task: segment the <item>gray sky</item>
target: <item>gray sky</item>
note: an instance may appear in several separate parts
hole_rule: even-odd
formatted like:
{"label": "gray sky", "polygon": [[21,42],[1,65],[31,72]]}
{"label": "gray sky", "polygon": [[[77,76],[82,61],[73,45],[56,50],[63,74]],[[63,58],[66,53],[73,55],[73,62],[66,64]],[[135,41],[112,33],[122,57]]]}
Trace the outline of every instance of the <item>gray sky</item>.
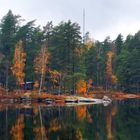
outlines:
{"label": "gray sky", "polygon": [[83,8],[85,8],[86,14],[86,23],[85,30],[90,32],[92,37],[93,38],[101,41],[105,39],[108,35],[112,38],[110,39],[115,39],[120,32],[121,34],[125,36],[129,34],[133,34],[137,32],[140,28],[140,0],[0,0],[0,19],[7,13],[10,8],[12,10],[14,14],[18,14],[22,16],[22,18],[26,19],[26,22],[35,19],[37,19],[36,24],[39,25],[44,25],[49,21],[53,21],[54,25],[58,24],[62,20],[66,21],[70,19],[74,22],[78,22],[82,28],[83,15],[82,17],[82,14]]}

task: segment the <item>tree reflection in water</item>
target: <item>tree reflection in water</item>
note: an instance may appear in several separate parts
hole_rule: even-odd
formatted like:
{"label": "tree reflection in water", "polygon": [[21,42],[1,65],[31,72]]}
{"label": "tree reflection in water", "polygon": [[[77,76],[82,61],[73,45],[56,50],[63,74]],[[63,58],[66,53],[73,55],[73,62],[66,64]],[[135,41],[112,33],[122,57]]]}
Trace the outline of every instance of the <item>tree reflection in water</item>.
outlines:
{"label": "tree reflection in water", "polygon": [[28,106],[19,105],[15,106],[0,105],[0,139],[3,140],[7,139],[8,140],[89,140],[93,139],[100,140],[139,140],[140,136],[139,129],[140,131],[140,108],[139,101],[135,100],[134,101],[130,100],[118,102],[114,102],[109,106],[105,107],[102,105],[97,105],[77,106],[73,107],[59,106],[44,106],[37,104],[32,105]]}
{"label": "tree reflection in water", "polygon": [[12,136],[12,140],[23,140],[24,139],[24,135],[23,131],[24,127],[24,115],[22,114],[20,114],[15,123],[15,125],[13,125],[11,131],[10,132]]}

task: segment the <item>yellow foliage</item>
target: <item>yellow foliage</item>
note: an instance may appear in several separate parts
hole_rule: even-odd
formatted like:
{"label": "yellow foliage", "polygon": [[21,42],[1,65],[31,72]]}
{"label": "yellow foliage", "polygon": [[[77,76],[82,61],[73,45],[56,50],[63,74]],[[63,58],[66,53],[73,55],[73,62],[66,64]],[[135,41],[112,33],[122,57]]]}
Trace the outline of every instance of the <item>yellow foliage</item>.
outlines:
{"label": "yellow foliage", "polygon": [[86,43],[86,48],[89,50],[93,45],[93,41],[90,39],[88,39]]}
{"label": "yellow foliage", "polygon": [[108,58],[106,64],[106,76],[107,80],[111,79],[112,73],[112,58],[114,54],[112,51],[109,51],[107,54]]}
{"label": "yellow foliage", "polygon": [[39,81],[37,79],[34,84],[34,88],[37,89],[39,88]]}
{"label": "yellow foliage", "polygon": [[106,118],[106,122],[107,136],[108,140],[113,140],[112,126],[112,117],[110,113],[111,112],[107,112]]}
{"label": "yellow foliage", "polygon": [[20,39],[19,43],[18,41],[15,48],[14,56],[13,65],[11,68],[13,75],[15,75],[16,79],[18,83],[23,83],[24,81],[25,75],[24,70],[26,58],[26,55],[23,48],[23,43]]}
{"label": "yellow foliage", "polygon": [[35,139],[33,140],[39,140],[44,139],[42,140],[47,140],[49,138],[46,137],[45,128],[44,126],[40,127],[40,126],[33,129],[35,130],[33,130],[35,133]]}
{"label": "yellow foliage", "polygon": [[51,132],[55,132],[61,129],[61,125],[59,123],[57,119],[55,119],[51,121],[49,131]]}
{"label": "yellow foliage", "polygon": [[93,39],[90,37],[90,33],[87,38],[86,37],[84,44],[85,42],[85,47],[89,50],[92,46],[93,48],[94,41],[93,43]]}
{"label": "yellow foliage", "polygon": [[76,140],[83,140],[83,138],[82,133],[80,129],[77,129],[76,132]]}
{"label": "yellow foliage", "polygon": [[50,70],[50,73],[52,77],[56,77],[61,75],[62,74],[55,70]]}
{"label": "yellow foliage", "polygon": [[61,73],[55,70],[50,70],[49,72],[51,76],[51,79],[53,83],[57,83],[59,79],[59,78],[61,75]]}

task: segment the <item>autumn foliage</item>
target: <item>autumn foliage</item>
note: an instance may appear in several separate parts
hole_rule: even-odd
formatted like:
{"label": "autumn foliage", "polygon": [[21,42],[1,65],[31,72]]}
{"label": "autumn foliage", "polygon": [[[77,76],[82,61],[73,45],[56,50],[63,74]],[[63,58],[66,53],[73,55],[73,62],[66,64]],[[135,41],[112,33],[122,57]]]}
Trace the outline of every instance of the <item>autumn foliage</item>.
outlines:
{"label": "autumn foliage", "polygon": [[34,84],[34,89],[38,89],[39,87],[39,81],[37,79]]}
{"label": "autumn foliage", "polygon": [[111,82],[112,84],[116,84],[117,83],[117,79],[116,75],[113,74],[112,63],[112,61],[114,54],[112,51],[110,51],[107,53],[108,59],[107,57],[106,68],[106,80]]}
{"label": "autumn foliage", "polygon": [[45,75],[45,74],[47,70],[47,65],[49,61],[49,55],[50,55],[48,51],[48,50],[45,45],[43,45],[40,50],[34,62],[35,66],[35,73],[37,74],[41,74]]}
{"label": "autumn foliage", "polygon": [[51,132],[55,132],[61,129],[61,125],[59,123],[57,119],[55,119],[51,121],[49,131]]}
{"label": "autumn foliage", "polygon": [[24,127],[24,116],[22,113],[18,118],[15,124],[12,128],[11,132],[12,136],[12,140],[23,140],[24,139],[24,135],[23,131]]}
{"label": "autumn foliage", "polygon": [[113,140],[112,126],[112,117],[110,113],[111,112],[107,112],[106,118],[106,122],[107,136],[108,140]]}
{"label": "autumn foliage", "polygon": [[19,84],[24,82],[25,75],[24,70],[26,58],[26,54],[25,54],[23,46],[23,42],[20,40],[16,45],[14,55],[13,66],[11,68],[13,75],[15,75],[16,79],[18,83]]}
{"label": "autumn foliage", "polygon": [[77,106],[76,109],[76,114],[77,118],[79,121],[83,121],[86,117],[87,112],[86,114],[87,110],[86,106]]}
{"label": "autumn foliage", "polygon": [[55,70],[50,70],[49,72],[51,76],[51,81],[54,83],[58,83],[58,81],[61,75],[61,73]]}
{"label": "autumn foliage", "polygon": [[43,126],[38,126],[32,130],[35,132],[35,139],[33,140],[40,140],[42,137],[43,140],[47,140],[47,138],[45,132],[45,127]]}
{"label": "autumn foliage", "polygon": [[117,76],[113,74],[111,78],[113,84],[116,84],[118,80]]}
{"label": "autumn foliage", "polygon": [[[45,75],[47,71],[47,65],[49,61],[49,57],[50,55],[47,48],[46,47],[45,43],[44,46],[43,44],[34,62],[35,72],[36,74],[40,76],[39,92],[40,95],[42,87],[44,81]],[[37,88],[37,85],[36,86]]]}
{"label": "autumn foliage", "polygon": [[111,78],[112,74],[112,59],[113,55],[114,55],[112,51],[109,51],[107,54],[108,57],[106,65],[106,79],[109,80]]}
{"label": "autumn foliage", "polygon": [[87,85],[85,80],[79,80],[76,84],[76,88],[77,94],[84,94],[82,95],[86,94],[87,89]]}

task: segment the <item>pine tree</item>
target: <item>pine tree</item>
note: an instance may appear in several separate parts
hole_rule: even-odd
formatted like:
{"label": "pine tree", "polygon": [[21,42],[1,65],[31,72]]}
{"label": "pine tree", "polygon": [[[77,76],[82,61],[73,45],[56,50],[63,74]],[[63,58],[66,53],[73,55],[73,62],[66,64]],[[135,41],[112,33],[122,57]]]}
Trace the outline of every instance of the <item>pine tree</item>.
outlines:
{"label": "pine tree", "polygon": [[14,51],[15,39],[16,33],[18,29],[19,24],[19,20],[20,16],[14,15],[10,9],[7,14],[2,18],[0,25],[0,51],[5,57],[3,64],[1,66],[1,70],[3,70],[1,74],[2,77],[3,75],[3,80],[6,87],[7,92],[8,94],[8,88],[10,77],[9,72],[10,74],[11,59],[13,54],[11,53]]}

